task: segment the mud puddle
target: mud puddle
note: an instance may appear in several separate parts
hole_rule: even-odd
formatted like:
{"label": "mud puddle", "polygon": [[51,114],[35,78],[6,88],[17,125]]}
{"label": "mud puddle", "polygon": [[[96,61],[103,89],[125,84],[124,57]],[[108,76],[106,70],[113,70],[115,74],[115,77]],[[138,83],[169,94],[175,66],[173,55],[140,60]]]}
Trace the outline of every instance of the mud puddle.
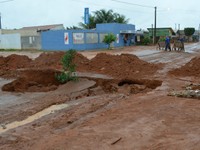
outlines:
{"label": "mud puddle", "polygon": [[0,128],[0,134],[1,134],[11,129],[13,129],[24,125],[30,123],[43,117],[50,114],[54,113],[59,110],[61,110],[70,106],[67,104],[61,104],[59,105],[53,105],[48,108],[45,109],[33,115],[28,117],[27,119],[20,121],[16,121],[9,124],[5,125],[2,124]]}
{"label": "mud puddle", "polygon": [[160,53],[160,51],[156,50],[146,50],[142,51],[133,52],[130,54],[133,54],[139,57],[143,57],[156,54],[156,53]]}
{"label": "mud puddle", "polygon": [[[89,97],[85,97],[78,99],[75,101],[71,101],[66,104],[66,103],[63,104],[53,105],[33,115],[28,117],[27,119],[20,121],[15,121],[11,123],[7,124],[0,124],[0,134],[2,134],[9,130],[14,129],[16,128],[27,124],[38,120],[39,119],[48,115],[53,114],[60,110],[67,109],[65,108],[70,108],[72,106],[78,105],[83,103],[92,99],[102,99],[102,97],[100,96],[93,96]],[[106,96],[107,98],[111,97],[105,94],[104,96]]]}

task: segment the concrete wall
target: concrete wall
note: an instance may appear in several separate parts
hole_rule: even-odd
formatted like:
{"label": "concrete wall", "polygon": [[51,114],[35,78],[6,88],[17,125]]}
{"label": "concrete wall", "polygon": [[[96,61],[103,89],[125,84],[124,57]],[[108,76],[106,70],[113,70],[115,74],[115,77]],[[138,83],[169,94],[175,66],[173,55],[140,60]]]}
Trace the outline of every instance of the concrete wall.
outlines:
{"label": "concrete wall", "polygon": [[21,41],[20,34],[2,34],[4,35],[0,35],[0,49],[21,49]]}
{"label": "concrete wall", "polygon": [[[125,31],[132,30],[130,31],[135,31],[135,26],[133,25],[122,24],[114,23],[110,23],[108,24],[97,24],[97,26],[96,30],[66,30],[50,31],[42,32],[41,35],[41,45],[42,45],[41,49],[46,50],[70,50],[68,49],[84,50],[103,49],[108,47],[106,44],[101,42],[102,40],[102,34],[105,34],[112,33],[119,39],[111,45],[115,47],[120,47],[124,46],[124,43],[123,38],[124,34],[121,34],[120,31],[125,30]],[[74,34],[77,34],[77,39],[79,35],[80,37],[84,41],[77,43],[75,43],[75,38]],[[91,35],[91,38],[88,38],[88,35],[94,33],[95,37],[94,38],[98,37],[97,41],[94,42]],[[135,37],[134,36],[133,34],[130,34],[129,39],[130,40]],[[66,34],[68,35],[67,37],[68,39],[66,43],[65,37],[66,39]]]}
{"label": "concrete wall", "polygon": [[[59,30],[57,31],[52,31],[42,32],[41,37],[41,42],[42,48],[40,49],[47,50],[67,50],[71,49],[82,50],[87,50],[94,49],[107,48],[107,45],[104,43],[100,43],[99,33],[100,35],[100,33],[95,30],[94,31],[90,30]],[[94,33],[98,34],[98,39],[97,43],[87,43],[86,38],[86,34],[88,33]],[[79,44],[75,44],[74,41],[73,35],[74,33],[81,34],[83,34],[83,43]],[[66,32],[68,35],[68,43],[66,43],[65,36]],[[103,33],[105,32],[100,32]]]}
{"label": "concrete wall", "polygon": [[39,36],[21,36],[21,43],[22,49],[41,49],[41,37]]}
{"label": "concrete wall", "polygon": [[34,30],[24,30],[20,29],[12,30],[2,29],[1,32],[2,35],[11,35],[8,37],[11,37],[16,34],[20,35],[20,41],[21,41],[20,45],[20,49],[41,49],[41,40],[40,33]]}
{"label": "concrete wall", "polygon": [[39,33],[35,30],[29,30],[15,29],[14,30],[8,29],[2,29],[0,30],[1,34],[11,34],[18,33],[22,36],[38,36],[41,34]]}

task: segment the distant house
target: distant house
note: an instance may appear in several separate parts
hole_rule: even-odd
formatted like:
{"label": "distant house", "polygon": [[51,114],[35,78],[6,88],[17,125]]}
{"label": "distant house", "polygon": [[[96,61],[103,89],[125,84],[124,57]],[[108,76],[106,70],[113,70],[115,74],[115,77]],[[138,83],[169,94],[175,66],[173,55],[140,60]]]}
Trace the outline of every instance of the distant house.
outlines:
{"label": "distant house", "polygon": [[[166,37],[167,36],[171,37],[176,36],[176,34],[172,28],[170,27],[165,27],[161,28],[156,28],[156,41],[158,41],[158,40]],[[153,39],[154,32],[154,28],[147,28],[149,32],[149,37]]]}
{"label": "distant house", "polygon": [[30,30],[38,32],[46,31],[53,30],[63,30],[64,28],[63,24],[54,24],[52,25],[48,25],[38,26],[34,26],[24,27],[20,29],[22,30]]}
{"label": "distant house", "polygon": [[180,38],[184,38],[185,36],[184,30],[177,30],[176,35]]}
{"label": "distant house", "polygon": [[64,28],[63,24],[54,24],[52,25],[34,26],[19,28],[21,29],[1,29],[0,32],[0,48],[5,49],[10,49],[8,48],[17,49],[41,49],[41,32],[52,30],[63,30]]}

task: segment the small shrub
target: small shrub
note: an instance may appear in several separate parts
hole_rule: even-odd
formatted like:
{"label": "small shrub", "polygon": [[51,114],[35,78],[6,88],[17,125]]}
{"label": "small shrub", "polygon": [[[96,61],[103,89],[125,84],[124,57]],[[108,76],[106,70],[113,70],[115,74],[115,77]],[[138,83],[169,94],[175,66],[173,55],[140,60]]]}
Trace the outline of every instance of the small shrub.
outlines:
{"label": "small shrub", "polygon": [[76,66],[73,62],[74,56],[75,58],[76,51],[71,49],[72,50],[67,51],[61,60],[63,67],[63,71],[59,74],[56,75],[56,79],[61,83],[66,83],[68,81],[77,81],[78,79],[79,78],[72,73],[76,72]]}
{"label": "small shrub", "polygon": [[143,45],[149,45],[151,42],[150,38],[146,37],[144,37],[143,41]]}
{"label": "small shrub", "polygon": [[116,36],[114,34],[110,33],[104,37],[103,42],[107,44],[108,45],[108,49],[110,49],[110,46],[112,42],[116,41]]}

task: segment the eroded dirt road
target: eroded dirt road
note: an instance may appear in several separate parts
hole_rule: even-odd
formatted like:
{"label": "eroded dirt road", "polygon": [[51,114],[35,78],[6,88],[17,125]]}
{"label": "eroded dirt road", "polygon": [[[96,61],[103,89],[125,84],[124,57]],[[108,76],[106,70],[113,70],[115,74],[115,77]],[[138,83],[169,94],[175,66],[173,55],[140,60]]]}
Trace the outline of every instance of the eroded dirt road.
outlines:
{"label": "eroded dirt road", "polygon": [[[154,47],[129,47],[122,49],[110,51],[102,51],[107,53],[116,54],[126,53],[137,55],[140,59],[150,63],[158,64],[162,67],[154,74],[148,74],[150,70],[146,70],[147,74],[143,74],[140,80],[134,80],[134,84],[139,83],[134,87],[129,80],[111,81],[108,74],[106,76],[96,75],[99,79],[94,79],[95,75],[90,73],[85,75],[86,77],[75,83],[71,82],[60,86],[54,91],[29,93],[13,92],[1,92],[0,120],[1,124],[0,131],[0,149],[5,150],[21,149],[26,150],[85,150],[85,149],[114,150],[140,150],[147,149],[158,150],[163,149],[175,150],[179,149],[188,150],[200,150],[200,103],[199,99],[182,98],[167,96],[169,91],[176,89],[177,90],[188,84],[200,82],[199,76],[177,76],[167,73],[175,68],[179,68],[187,63],[193,58],[199,56],[200,52],[200,43],[186,45],[186,52],[167,52],[155,50]],[[51,112],[44,116],[37,118],[33,121],[29,122],[17,127],[12,128],[8,130],[9,125],[16,121],[26,120],[26,118],[41,111],[50,106],[63,103],[68,105],[67,106]],[[94,51],[87,52],[81,52],[82,55],[86,56],[90,59],[94,58],[98,52]],[[8,81],[1,79],[0,82],[2,86]],[[122,67],[121,70],[126,75],[126,69]],[[149,81],[143,81],[142,79],[148,79]],[[107,69],[103,67],[101,71]],[[136,73],[141,72],[136,69]],[[152,66],[148,68],[151,69],[155,66]],[[152,84],[148,84],[151,80]]]}

